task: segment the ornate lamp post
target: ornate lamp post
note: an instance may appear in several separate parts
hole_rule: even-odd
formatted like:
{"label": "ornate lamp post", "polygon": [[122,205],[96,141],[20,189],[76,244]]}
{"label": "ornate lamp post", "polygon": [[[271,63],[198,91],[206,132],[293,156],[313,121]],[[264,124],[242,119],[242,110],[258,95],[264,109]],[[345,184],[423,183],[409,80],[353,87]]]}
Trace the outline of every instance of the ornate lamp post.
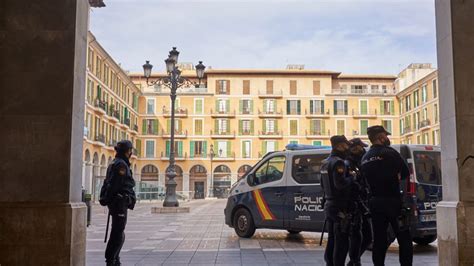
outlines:
{"label": "ornate lamp post", "polygon": [[209,197],[214,197],[214,193],[213,192],[214,188],[214,184],[213,163],[213,159],[215,155],[213,147],[213,144],[211,144],[210,147],[210,158],[211,182],[210,186]]}
{"label": "ornate lamp post", "polygon": [[175,108],[176,92],[178,88],[184,85],[191,85],[200,86],[201,80],[204,76],[205,67],[200,60],[199,64],[195,66],[197,75],[199,82],[198,84],[188,79],[181,76],[181,72],[177,66],[179,53],[174,46],[173,48],[169,53],[168,58],[164,60],[166,65],[167,74],[168,76],[162,78],[158,78],[153,81],[149,81],[151,76],[152,66],[148,61],[143,65],[144,73],[147,85],[149,86],[157,84],[166,86],[166,87],[170,88],[171,108],[171,121],[169,165],[166,170],[165,174],[168,179],[166,186],[166,196],[162,207],[178,207],[179,205],[176,195],[176,188],[177,184],[174,178],[177,176],[175,164],[175,145],[174,141],[175,129]]}

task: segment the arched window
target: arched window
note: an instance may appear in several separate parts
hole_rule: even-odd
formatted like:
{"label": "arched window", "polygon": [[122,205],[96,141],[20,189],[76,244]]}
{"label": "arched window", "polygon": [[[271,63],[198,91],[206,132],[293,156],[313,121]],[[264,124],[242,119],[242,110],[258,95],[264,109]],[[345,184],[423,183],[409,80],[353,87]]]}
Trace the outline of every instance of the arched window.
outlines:
{"label": "arched window", "polygon": [[141,180],[146,181],[157,181],[159,172],[157,167],[153,165],[149,164],[144,166],[141,171]]}
{"label": "arched window", "polygon": [[241,165],[243,166],[239,167],[238,172],[238,178],[240,178],[246,174],[252,167],[249,165]]}

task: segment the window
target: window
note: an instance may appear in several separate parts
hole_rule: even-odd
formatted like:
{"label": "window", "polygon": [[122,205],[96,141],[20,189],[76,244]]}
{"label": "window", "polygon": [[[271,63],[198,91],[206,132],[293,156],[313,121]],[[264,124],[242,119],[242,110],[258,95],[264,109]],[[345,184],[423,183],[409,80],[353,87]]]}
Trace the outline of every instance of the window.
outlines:
{"label": "window", "polygon": [[310,135],[323,135],[325,134],[324,129],[324,121],[319,119],[314,119],[310,120]]}
{"label": "window", "polygon": [[347,100],[334,100],[334,114],[337,115],[347,115],[348,113],[347,108],[348,110],[348,105]]}
{"label": "window", "polygon": [[324,114],[324,100],[310,100],[310,114]]}
{"label": "window", "polygon": [[419,92],[417,89],[414,93],[414,108],[418,107],[419,105]]}
{"label": "window", "polygon": [[147,99],[147,114],[155,114],[155,100],[153,99]]}
{"label": "window", "polygon": [[224,99],[218,99],[216,103],[217,106],[216,107],[218,113],[227,113],[229,108],[229,106],[228,101],[230,100]]}
{"label": "window", "polygon": [[393,115],[394,113],[394,101],[390,100],[381,100],[380,103],[380,113],[383,115]]}
{"label": "window", "polygon": [[414,151],[413,153],[416,172],[416,178],[418,182],[425,184],[440,185],[442,184],[441,167],[441,157],[440,152],[426,151]]}
{"label": "window", "polygon": [[432,82],[433,98],[437,98],[438,94],[437,87],[437,81],[435,78]]}
{"label": "window", "polygon": [[264,123],[265,129],[264,131],[268,133],[274,133],[275,131],[275,125],[276,121],[273,119],[266,119]]}
{"label": "window", "polygon": [[217,127],[216,131],[220,134],[229,132],[228,131],[228,120],[226,119],[217,119]]}
{"label": "window", "polygon": [[204,99],[200,98],[196,98],[198,99],[195,99],[194,103],[195,103],[194,113],[197,114],[203,114],[203,103]]}
{"label": "window", "polygon": [[146,140],[145,144],[146,148],[146,158],[154,158],[155,156],[155,141],[153,140]]}
{"label": "window", "polygon": [[87,82],[87,88],[86,99],[88,103],[93,104],[93,92],[94,84],[92,80],[88,79]]}
{"label": "window", "polygon": [[382,120],[382,125],[388,132],[392,133],[392,121],[390,120]]}
{"label": "window", "polygon": [[280,180],[283,176],[285,160],[285,156],[278,156],[271,158],[260,166],[255,172],[253,183],[249,184],[253,186],[259,185]]}
{"label": "window", "polygon": [[433,109],[434,113],[434,123],[438,123],[439,118],[438,113],[438,104],[434,104],[433,108],[434,110]]}
{"label": "window", "polygon": [[240,122],[240,126],[239,131],[240,129],[240,135],[248,135],[252,134],[253,130],[253,121],[251,120],[241,120]]}
{"label": "window", "polygon": [[297,144],[300,142],[297,140],[291,140],[290,139],[289,144]]}
{"label": "window", "polygon": [[[174,150],[175,156],[179,158],[182,158],[183,156],[183,141],[175,141]],[[166,156],[164,157],[168,157],[170,156],[170,152],[171,148],[170,149],[171,144],[169,140],[167,140],[166,143]]]}
{"label": "window", "polygon": [[290,135],[298,135],[298,120],[291,119],[293,120],[289,120],[290,128]]}
{"label": "window", "polygon": [[337,126],[336,131],[338,136],[339,135],[345,135],[345,120],[336,120]]}
{"label": "window", "polygon": [[417,139],[417,143],[415,144],[422,144],[421,141],[421,137],[419,134],[416,139]]}
{"label": "window", "polygon": [[378,93],[379,91],[379,85],[371,85],[371,93]]}
{"label": "window", "polygon": [[242,158],[250,158],[251,156],[251,141],[249,140],[244,140],[246,141],[242,141]]}
{"label": "window", "polygon": [[265,141],[264,144],[264,149],[265,147],[264,153],[272,152],[276,150],[276,145],[275,141]]}
{"label": "window", "polygon": [[194,134],[197,135],[202,135],[203,133],[203,120],[201,119],[198,119],[194,120]]}
{"label": "window", "polygon": [[405,111],[407,112],[411,110],[411,96],[409,95],[405,97]]}
{"label": "window", "polygon": [[273,80],[267,80],[266,83],[266,94],[273,94]]}
{"label": "window", "polygon": [[432,134],[433,144],[435,145],[439,145],[439,130],[434,130],[433,132],[432,130]]}
{"label": "window", "polygon": [[275,111],[275,104],[276,106],[275,100],[265,100],[264,103],[264,108],[266,113],[274,113]]}
{"label": "window", "polygon": [[320,89],[320,81],[313,81],[313,95],[319,95],[321,94]]}
{"label": "window", "polygon": [[368,113],[368,100],[360,100],[359,103],[359,113],[362,115],[367,115]]}
{"label": "window", "polygon": [[142,130],[143,134],[148,135],[157,135],[158,133],[158,121],[155,119],[144,119],[143,122],[143,126]]}
{"label": "window", "polygon": [[230,81],[228,80],[217,80],[216,83],[216,94],[229,94],[230,86]]}
{"label": "window", "polygon": [[217,141],[217,147],[216,156],[221,158],[225,158],[230,157],[231,148],[230,147],[230,141]]}
{"label": "window", "polygon": [[427,101],[427,85],[425,85],[427,84],[423,85],[422,89],[422,93],[421,95],[422,99],[422,103],[426,103]]}
{"label": "window", "polygon": [[423,111],[422,121],[424,121],[428,119],[427,116],[428,118],[428,112],[427,108],[424,108]]}
{"label": "window", "polygon": [[192,157],[205,157],[206,150],[205,152],[206,141],[191,141],[190,144],[190,148],[191,152],[190,153]]}
{"label": "window", "polygon": [[295,80],[290,80],[290,95],[296,95],[297,93],[297,81]]}
{"label": "window", "polygon": [[322,141],[318,140],[314,140],[312,143],[313,146],[322,146]]}
{"label": "window", "polygon": [[360,134],[358,135],[367,135],[368,121],[369,120],[360,120],[360,132],[359,130]]}
{"label": "window", "polygon": [[90,49],[88,49],[88,58],[87,62],[88,64],[88,68],[91,72],[93,69],[93,64],[94,52]]}
{"label": "window", "polygon": [[240,113],[243,114],[251,114],[252,112],[252,100],[248,99],[244,99],[240,101]]}
{"label": "window", "polygon": [[321,177],[320,168],[321,170],[321,162],[327,158],[327,154],[315,154],[313,155],[301,155],[293,157],[292,166],[292,176],[295,181],[301,184],[316,184],[320,183]]}
{"label": "window", "polygon": [[250,94],[250,80],[243,80],[243,94],[246,95]]}
{"label": "window", "polygon": [[422,141],[423,139],[423,144],[429,144],[429,137],[428,133],[424,133],[423,136]]}
{"label": "window", "polygon": [[287,114],[292,115],[300,115],[301,113],[301,104],[300,100],[287,100]]}
{"label": "window", "polygon": [[418,112],[413,115],[415,116],[414,121],[415,125],[414,125],[417,130],[419,129],[420,123],[419,125],[420,120],[420,116],[419,112]]}

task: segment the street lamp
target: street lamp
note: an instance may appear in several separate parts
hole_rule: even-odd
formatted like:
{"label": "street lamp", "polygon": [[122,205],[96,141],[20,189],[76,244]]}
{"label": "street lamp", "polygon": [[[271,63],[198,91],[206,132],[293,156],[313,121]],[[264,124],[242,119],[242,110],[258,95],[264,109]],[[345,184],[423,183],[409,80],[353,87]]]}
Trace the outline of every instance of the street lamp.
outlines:
{"label": "street lamp", "polygon": [[[175,145],[174,140],[175,130],[175,108],[176,92],[178,88],[184,85],[198,85],[194,82],[181,76],[181,72],[177,66],[179,53],[174,46],[165,60],[167,76],[162,78],[158,78],[153,81],[149,81],[153,67],[148,60],[143,66],[144,74],[146,81],[146,85],[151,86],[157,84],[166,86],[170,88],[171,108],[171,121],[169,165],[166,170],[165,174],[168,179],[166,186],[166,196],[162,207],[178,207],[179,205],[176,196],[176,188],[177,184],[174,179],[177,175],[175,161]],[[200,60],[199,63],[196,67],[196,73],[200,84],[204,76],[205,67]]]}
{"label": "street lamp", "polygon": [[210,186],[209,197],[214,197],[214,193],[213,192],[214,186],[213,165],[213,159],[215,155],[212,143],[210,146],[210,158],[211,182]]}

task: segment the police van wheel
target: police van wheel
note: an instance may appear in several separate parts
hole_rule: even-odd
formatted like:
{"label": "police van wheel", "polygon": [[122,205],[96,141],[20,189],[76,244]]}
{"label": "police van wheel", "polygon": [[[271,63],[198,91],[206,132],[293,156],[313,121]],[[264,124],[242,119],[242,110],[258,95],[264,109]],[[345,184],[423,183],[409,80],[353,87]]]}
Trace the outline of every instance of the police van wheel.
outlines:
{"label": "police van wheel", "polygon": [[234,216],[233,226],[236,233],[239,237],[248,238],[252,237],[254,235],[256,228],[252,216],[248,210],[244,208],[239,208],[236,212]]}
{"label": "police van wheel", "polygon": [[287,230],[289,234],[298,234],[302,231],[295,230]]}
{"label": "police van wheel", "polygon": [[433,236],[426,236],[418,238],[417,237],[413,238],[413,242],[414,242],[419,245],[428,245],[436,240],[437,236],[435,235],[431,235]]}

